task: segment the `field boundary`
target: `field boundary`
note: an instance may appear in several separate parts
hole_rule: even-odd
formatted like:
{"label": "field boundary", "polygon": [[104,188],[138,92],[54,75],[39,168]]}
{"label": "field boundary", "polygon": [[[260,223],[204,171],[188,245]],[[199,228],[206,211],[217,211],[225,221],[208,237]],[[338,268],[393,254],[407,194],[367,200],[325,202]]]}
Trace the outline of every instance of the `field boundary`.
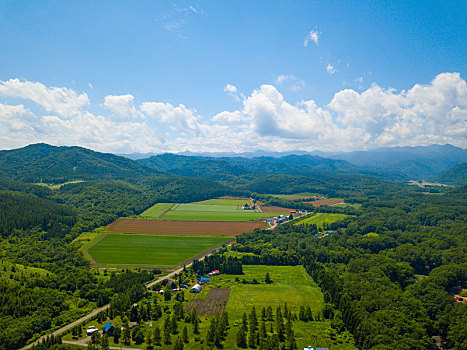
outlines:
{"label": "field boundary", "polygon": [[101,234],[99,238],[98,238],[87,247],[84,252],[91,261],[91,264],[94,265],[98,265],[98,264],[88,251],[91,248],[102,240],[107,234]]}
{"label": "field boundary", "polygon": [[234,238],[219,245],[215,247],[211,248],[204,252],[177,265],[180,267],[182,267],[193,262],[195,260],[207,255],[224,246],[225,244],[226,246],[230,245],[236,241],[236,238]]}

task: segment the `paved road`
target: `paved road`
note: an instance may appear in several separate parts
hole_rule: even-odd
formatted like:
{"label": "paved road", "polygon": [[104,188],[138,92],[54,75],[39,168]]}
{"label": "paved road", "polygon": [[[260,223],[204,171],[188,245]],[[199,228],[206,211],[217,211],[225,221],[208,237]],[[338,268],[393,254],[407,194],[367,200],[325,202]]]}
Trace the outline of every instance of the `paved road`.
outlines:
{"label": "paved road", "polygon": [[[110,307],[110,303],[100,308],[96,309],[95,309],[90,313],[87,315],[57,330],[52,333],[55,336],[57,336],[85,321],[97,315],[98,313],[107,309]],[[50,335],[51,334],[46,334],[38,339],[38,340],[22,348],[21,349],[21,350],[30,348]]]}
{"label": "paved road", "polygon": [[[90,313],[75,321],[51,333],[55,336],[57,336],[78,325],[86,321],[95,316],[100,312],[105,310],[109,308],[111,304],[107,304],[100,308],[94,310]],[[179,273],[183,270],[183,267],[172,272],[167,275],[163,276],[152,282],[146,285],[146,288],[149,288],[158,283],[175,275]],[[27,345],[19,350],[25,350],[30,348],[34,345],[38,343],[51,334],[47,334],[42,336],[34,342]],[[214,252],[210,250],[204,253],[206,254],[198,260],[203,260],[207,256],[211,255]],[[110,347],[110,349],[120,349],[122,348],[116,347]],[[192,262],[185,266],[188,267],[192,265]],[[71,343],[77,344],[75,342],[69,342]],[[132,350],[128,348],[124,348],[124,349]],[[137,350],[142,350],[140,349],[134,349]],[[231,242],[228,246],[232,244]],[[63,341],[68,342],[70,341]]]}

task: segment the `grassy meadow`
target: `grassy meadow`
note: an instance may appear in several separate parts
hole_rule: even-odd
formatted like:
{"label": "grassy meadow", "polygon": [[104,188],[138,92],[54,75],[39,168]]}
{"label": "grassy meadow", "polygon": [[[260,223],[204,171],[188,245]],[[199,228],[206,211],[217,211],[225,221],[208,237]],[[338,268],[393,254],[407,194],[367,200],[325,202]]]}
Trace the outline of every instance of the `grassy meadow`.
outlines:
{"label": "grassy meadow", "polygon": [[329,224],[342,220],[350,216],[345,214],[323,213],[317,213],[313,215],[294,222],[295,225],[308,224],[316,224],[318,228],[322,228],[324,223]]}
{"label": "grassy meadow", "polygon": [[221,236],[173,236],[130,234],[112,234],[105,234],[105,236],[87,251],[95,260],[99,264],[107,266],[121,266],[125,265],[134,266],[161,267],[172,267],[227,241],[232,238]]}
{"label": "grassy meadow", "polygon": [[165,212],[171,209],[175,204],[173,203],[157,203],[140,214],[140,216],[145,216],[153,218],[157,218],[163,214]]}

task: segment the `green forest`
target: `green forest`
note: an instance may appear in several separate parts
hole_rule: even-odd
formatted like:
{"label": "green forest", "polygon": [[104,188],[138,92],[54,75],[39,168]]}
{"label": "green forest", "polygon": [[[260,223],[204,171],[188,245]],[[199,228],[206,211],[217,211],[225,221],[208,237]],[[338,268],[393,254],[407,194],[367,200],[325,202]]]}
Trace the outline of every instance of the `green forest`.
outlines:
{"label": "green forest", "polygon": [[[456,303],[454,296],[467,288],[467,185],[437,188],[433,195],[423,189],[398,182],[382,181],[380,174],[351,173],[352,169],[339,162],[312,167],[311,163],[301,170],[298,160],[280,165],[268,160],[259,173],[260,165],[249,160],[232,160],[224,167],[213,161],[195,159],[191,167],[185,167],[186,159],[177,166],[175,159],[141,162],[75,147],[56,147],[40,144],[17,150],[0,152],[0,349],[17,349],[81,317],[96,308],[110,303],[112,312],[130,320],[132,305],[147,297],[145,285],[163,274],[160,270],[120,270],[112,271],[92,269],[82,254],[80,236],[106,225],[121,217],[137,215],[157,203],[187,203],[225,196],[246,196],[267,205],[308,210],[309,214],[320,213],[347,214],[324,228],[335,232],[319,239],[315,236],[321,228],[314,224],[284,223],[271,230],[258,230],[238,236],[234,245],[203,261],[195,261],[189,273],[206,273],[215,268],[226,274],[242,274],[244,265],[302,266],[320,288],[324,296],[323,320],[329,323],[336,334],[350,334],[358,349],[439,349],[467,349],[467,303]],[[323,206],[316,208],[308,202],[273,197],[266,193],[289,194],[304,192],[317,193],[330,198],[342,198],[348,203],[359,203],[359,207]],[[278,342],[271,338],[267,349],[295,349],[289,329],[289,336]],[[57,338],[36,348],[72,349]],[[185,174],[167,173],[168,168],[187,169]],[[183,348],[183,344],[173,341],[170,348]],[[222,349],[222,344],[213,340],[210,345]],[[250,348],[247,338],[241,346]],[[283,321],[287,326],[288,312]]]}

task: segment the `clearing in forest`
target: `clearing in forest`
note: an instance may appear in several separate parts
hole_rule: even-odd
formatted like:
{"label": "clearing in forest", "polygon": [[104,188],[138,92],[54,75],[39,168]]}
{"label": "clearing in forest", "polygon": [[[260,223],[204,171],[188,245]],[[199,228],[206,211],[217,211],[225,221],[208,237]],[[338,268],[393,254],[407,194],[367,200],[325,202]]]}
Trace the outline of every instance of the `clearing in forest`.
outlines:
{"label": "clearing in forest", "polygon": [[317,213],[313,215],[302,219],[293,223],[296,225],[309,224],[316,224],[318,228],[322,228],[325,222],[328,225],[338,221],[340,221],[350,216],[350,215],[343,214],[327,213]]}

